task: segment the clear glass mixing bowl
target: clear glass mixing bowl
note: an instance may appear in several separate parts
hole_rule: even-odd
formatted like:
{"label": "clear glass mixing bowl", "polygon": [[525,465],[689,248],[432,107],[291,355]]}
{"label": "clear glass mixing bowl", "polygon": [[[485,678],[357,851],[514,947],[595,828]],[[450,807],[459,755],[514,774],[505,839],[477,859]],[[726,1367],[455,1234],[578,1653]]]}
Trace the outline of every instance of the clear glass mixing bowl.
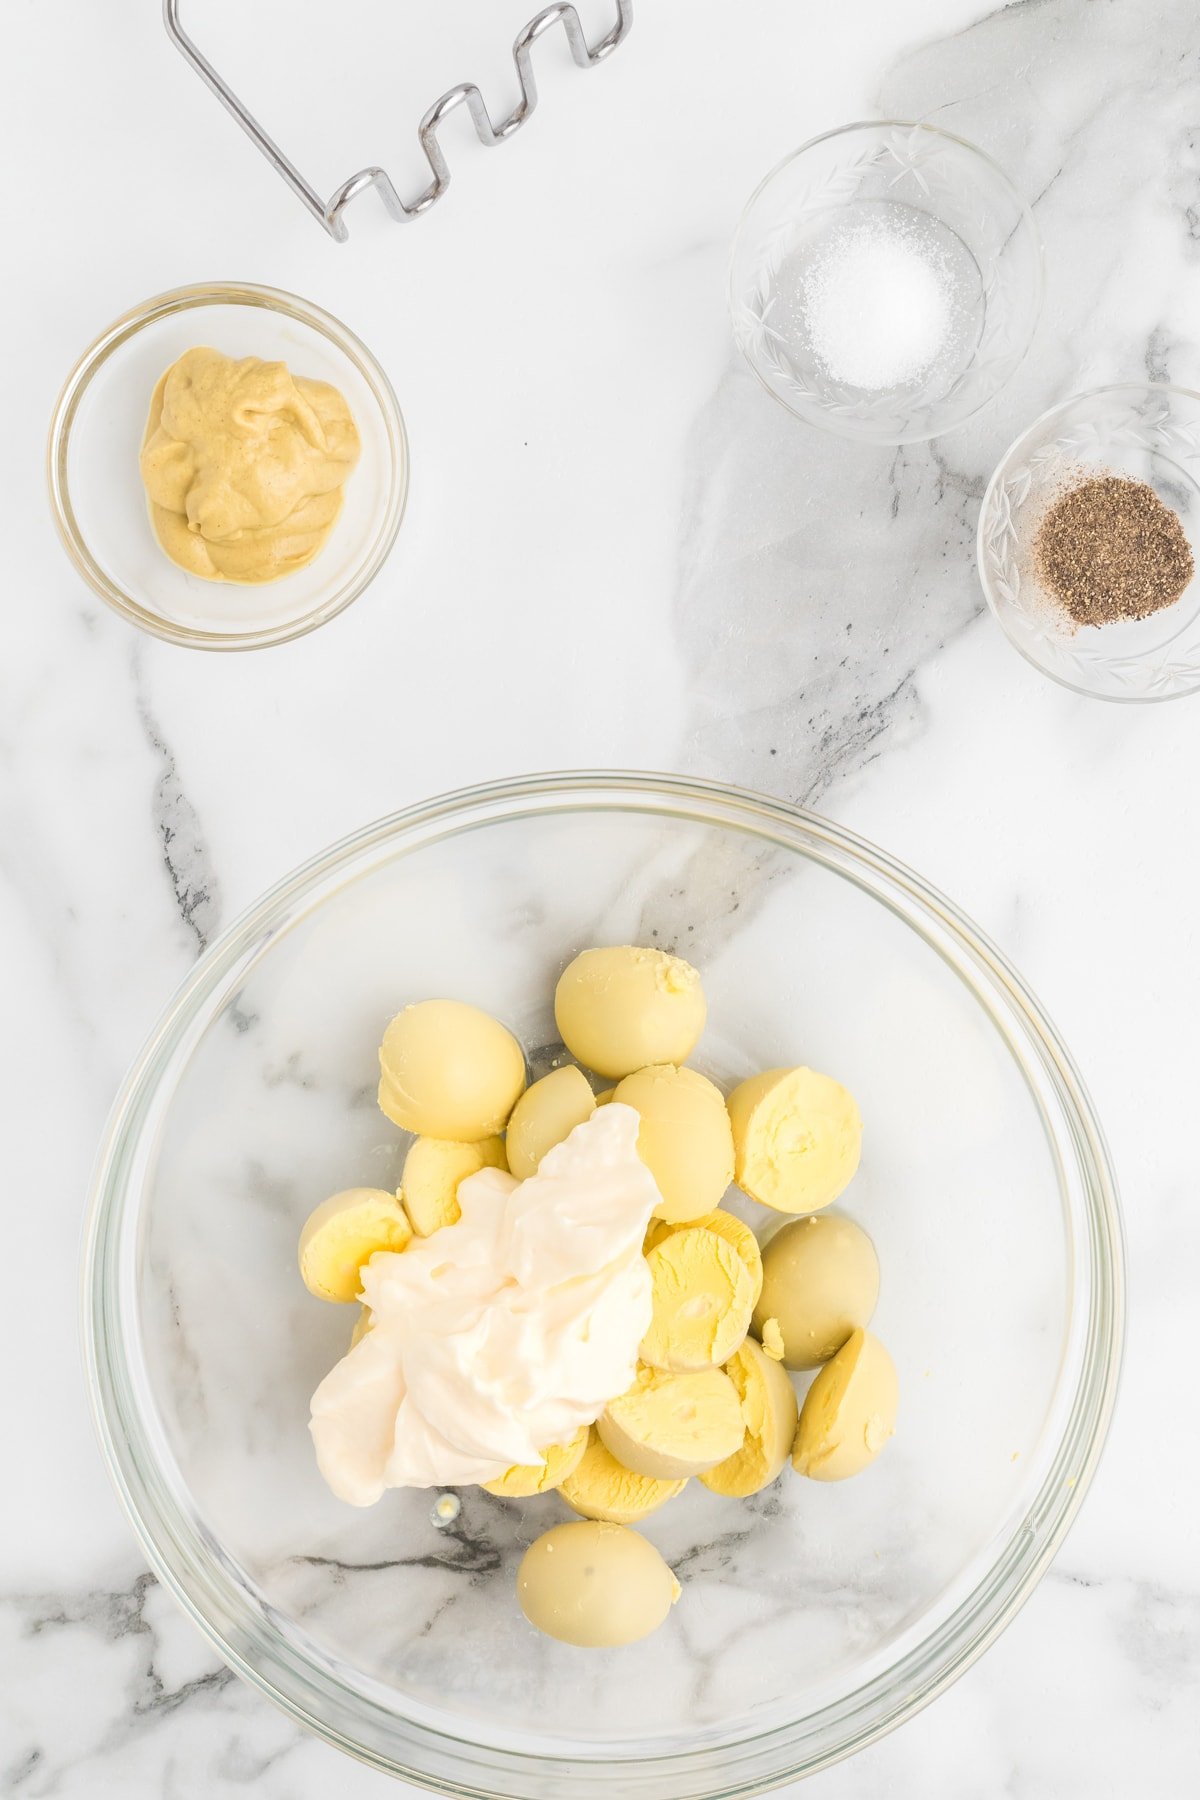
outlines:
{"label": "clear glass mixing bowl", "polygon": [[[746,793],[666,777],[561,775],[464,792],[410,810],[360,832],[285,880],[211,948],[184,985],[125,1083],[99,1157],[85,1269],[85,1337],[96,1416],[110,1469],[155,1570],[235,1668],[326,1739],[383,1768],[455,1795],[694,1797],[752,1793],[830,1762],[905,1719],[963,1670],[1012,1616],[1059,1545],[1094,1470],[1114,1398],[1120,1349],[1122,1258],[1115,1188],[1098,1125],[1067,1052],[1018,977],[950,904],[876,849],[813,815]],[[864,1163],[843,1204],[875,1237],[884,1278],[875,1327],[896,1358],[903,1392],[897,1439],[860,1479],[826,1486],[791,1475],[749,1502],[718,1499],[697,1483],[644,1526],[683,1580],[683,1598],[655,1637],[619,1652],[585,1653],[536,1635],[516,1607],[513,1576],[524,1545],[567,1511],[556,1496],[514,1503],[466,1489],[460,1518],[439,1531],[427,1492],[393,1492],[368,1512],[338,1504],[317,1476],[306,1427],[308,1395],[348,1342],[351,1311],[313,1302],[295,1273],[296,1232],[312,1204],[340,1186],[396,1183],[404,1141],[375,1108],[376,1049],[385,1021],[405,1001],[438,993],[478,1001],[519,1031],[537,1069],[554,1043],[551,995],[558,970],[582,945],[626,941],[679,945],[703,970],[711,1015],[697,1065],[722,1083],[790,1059],[833,1070],[858,1096],[866,1123]]]}

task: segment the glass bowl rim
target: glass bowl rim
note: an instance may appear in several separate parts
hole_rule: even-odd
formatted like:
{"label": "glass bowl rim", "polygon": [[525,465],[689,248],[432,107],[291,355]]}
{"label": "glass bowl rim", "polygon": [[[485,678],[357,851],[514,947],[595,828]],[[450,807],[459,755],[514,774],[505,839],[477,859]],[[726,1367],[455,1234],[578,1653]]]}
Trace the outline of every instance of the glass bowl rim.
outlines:
{"label": "glass bowl rim", "polygon": [[[853,1754],[922,1709],[974,1662],[1015,1616],[1059,1548],[1095,1473],[1115,1403],[1124,1337],[1124,1246],[1117,1187],[1104,1137],[1080,1074],[1055,1028],[1007,959],[952,903],[902,864],[856,834],[804,808],[728,784],[649,772],[580,770],[517,777],[452,791],[367,824],[301,865],[268,890],[220,935],[189,972],[143,1046],[118,1093],[99,1147],[89,1198],[82,1263],[82,1336],[89,1403],[108,1475],[155,1574],[230,1667],[317,1736],[376,1768],[465,1800],[497,1794],[537,1800],[554,1774],[584,1796],[610,1794],[615,1768],[629,1800],[660,1800],[664,1778],[684,1782],[671,1792],[695,1800],[761,1793]],[[939,955],[935,933],[947,937],[1012,1009],[1053,1083],[1069,1127],[1069,1143],[1051,1136],[1053,1151],[1075,1155],[1085,1201],[1071,1222],[1087,1240],[1090,1302],[1086,1346],[1068,1418],[1041,1489],[977,1586],[933,1632],[860,1688],[803,1718],[716,1746],[625,1759],[592,1745],[582,1754],[533,1752],[488,1744],[387,1711],[388,1748],[362,1743],[321,1714],[327,1701],[383,1719],[384,1711],[313,1664],[255,1616],[222,1568],[219,1545],[188,1541],[189,1526],[162,1490],[152,1456],[142,1461],[129,1422],[143,1423],[130,1392],[119,1311],[117,1239],[125,1208],[123,1149],[136,1139],[163,1065],[185,1039],[202,1004],[244,957],[290,919],[294,905],[372,851],[461,833],[475,826],[562,812],[632,811],[750,832],[849,878],[900,917]],[[216,1591],[224,1623],[204,1610]],[[254,1659],[231,1641],[240,1630]]]}
{"label": "glass bowl rim", "polygon": [[1012,441],[999,460],[989,480],[980,507],[976,536],[976,568],[989,611],[1013,649],[1034,669],[1064,689],[1093,700],[1119,705],[1161,704],[1193,697],[1200,688],[1200,668],[1193,685],[1166,692],[1143,694],[1096,691],[1048,667],[1010,632],[1005,610],[995,590],[984,545],[985,525],[1002,482],[1008,478],[1012,465],[1040,433],[1081,404],[1108,395],[1137,395],[1162,394],[1192,401],[1200,410],[1200,392],[1176,382],[1120,381],[1082,390],[1044,410]]}
{"label": "glass bowl rim", "polygon": [[924,132],[960,147],[987,165],[1010,194],[1036,253],[1030,325],[1013,371],[1025,360],[1040,321],[1045,295],[1045,254],[1041,235],[1031,207],[1000,163],[987,151],[963,136],[922,119],[885,118],[856,120],[815,135],[779,159],[759,181],[742,207],[732,240],[728,263],[727,300],[738,351],[760,385],[790,416],[821,427],[849,440],[883,447],[931,441],[965,425],[993,402],[999,392],[985,395],[966,414],[931,430],[907,433],[901,438],[880,438],[847,427],[818,404],[804,408],[794,405],[771,385],[737,338],[734,275],[737,253],[752,210],[762,194],[791,163],[823,143],[857,132],[897,130]]}
{"label": "glass bowl rim", "polygon": [[[82,351],[63,384],[51,417],[46,450],[46,480],[55,527],[72,564],[93,591],[126,620],[160,639],[189,648],[223,651],[265,648],[304,636],[346,609],[374,580],[392,549],[403,518],[409,488],[410,456],[404,417],[388,376],[369,347],[336,316],[293,292],[253,282],[206,282],[167,290],[138,303],[118,316]],[[178,624],[154,612],[108,575],[93,556],[72,505],[67,466],[72,431],[81,401],[96,374],[117,349],[150,325],[175,314],[221,304],[251,306],[292,318],[321,334],[352,363],[365,382],[385,424],[391,465],[386,506],[370,555],[338,589],[297,618],[251,631],[209,629]]]}

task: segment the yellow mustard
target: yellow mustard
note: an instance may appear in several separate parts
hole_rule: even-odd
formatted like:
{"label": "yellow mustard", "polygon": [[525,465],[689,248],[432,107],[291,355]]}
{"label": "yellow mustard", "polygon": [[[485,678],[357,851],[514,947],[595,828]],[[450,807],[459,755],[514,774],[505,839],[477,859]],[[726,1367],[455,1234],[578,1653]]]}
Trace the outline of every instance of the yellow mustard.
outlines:
{"label": "yellow mustard", "polygon": [[139,462],[156,536],[166,555],[188,572],[208,580],[253,584],[268,582],[304,567],[320,552],[339,514],[343,485],[359,456],[359,435],[344,396],[330,384],[293,376],[285,363],[250,357],[235,360],[209,347],[186,350],[155,385]]}

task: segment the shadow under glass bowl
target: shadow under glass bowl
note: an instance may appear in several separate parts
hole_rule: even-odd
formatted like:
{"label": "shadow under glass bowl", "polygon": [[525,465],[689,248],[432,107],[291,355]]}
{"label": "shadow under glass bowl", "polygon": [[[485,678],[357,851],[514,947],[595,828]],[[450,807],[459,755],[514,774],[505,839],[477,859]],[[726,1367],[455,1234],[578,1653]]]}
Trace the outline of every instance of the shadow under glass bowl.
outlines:
{"label": "shadow under glass bowl", "polygon": [[[222,282],[177,289],[154,297],[118,318],[84,353],[64,385],[52,418],[47,453],[47,477],[54,520],[69,557],[94,591],[127,620],[159,637],[192,648],[220,650],[256,649],[285,642],[325,624],[355,600],[378,574],[398,534],[407,495],[409,460],[403,416],[387,376],[367,347],[340,321],[300,296],[255,284]],[[308,565],[273,582],[253,585],[207,581],[184,571],[168,558],[154,537],[139,469],[139,455],[151,397],[159,377],[183,352],[203,343],[236,358],[252,355],[286,362],[294,373],[338,386],[350,406],[360,437],[360,458],[346,481],[342,509],[325,545]]]}
{"label": "shadow under glass bowl", "polygon": [[[1002,170],[985,153],[964,140],[925,123],[889,121],[851,124],[810,141],[781,162],[760,184],[745,208],[735,236],[730,266],[730,307],[735,341],[764,388],[797,416],[841,435],[885,445],[925,440],[963,424],[996,396],[1025,356],[1040,313],[1043,278],[1040,240],[1030,210]],[[830,368],[813,333],[809,302],[830,249],[877,235],[916,247],[930,268],[939,271],[946,314],[944,338],[937,353],[904,382],[881,388],[854,385],[853,374]],[[865,332],[884,329],[875,306],[889,298],[885,288],[864,296]],[[913,296],[900,295],[897,307],[914,305]]]}
{"label": "shadow under glass bowl", "polygon": [[1078,628],[1043,590],[1034,566],[1034,544],[1040,523],[1053,499],[1080,479],[1112,473],[1148,484],[1179,518],[1200,572],[1200,393],[1161,384],[1127,384],[1089,391],[1049,410],[1012,445],[993,474],[980,511],[976,562],[988,606],[1008,637],[1025,658],[1062,685],[1089,696],[1113,701],[1146,702],[1178,698],[1200,691],[1200,573],[1196,574],[1174,604],[1145,619]]}
{"label": "shadow under glass bowl", "polygon": [[[366,828],[286,879],[231,928],[194,969],[131,1072],[106,1133],[95,1181],[84,1276],[85,1340],[95,1414],[110,1471],[154,1568],[232,1666],[320,1735],[380,1768],[457,1795],[695,1800],[762,1791],[857,1749],[925,1705],[984,1649],[1028,1594],[1060,1543],[1092,1477],[1114,1401],[1121,1342],[1122,1250],[1114,1182],[1098,1125],[1068,1053],[1018,976],[950,903],[876,849],[812,814],[732,789],[666,777],[569,773],[452,794]],[[295,1273],[297,1230],[314,1203],[348,1184],[397,1185],[406,1140],[376,1110],[377,1046],[387,1018],[406,1001],[438,993],[471,999],[506,1020],[544,1068],[557,973],[583,945],[628,941],[680,946],[703,969],[710,1017],[695,1063],[722,1084],[799,1057],[836,1073],[858,1097],[866,1123],[864,1162],[842,1205],[875,1237],[884,1279],[874,1326],[897,1360],[902,1394],[898,1435],[868,1473],[838,1485],[785,1477],[751,1501],[721,1500],[696,1482],[642,1527],[680,1574],[684,1595],[655,1637],[617,1652],[585,1653],[536,1635],[515,1603],[515,1567],[531,1538],[569,1513],[557,1496],[511,1503],[468,1488],[456,1523],[437,1529],[428,1492],[396,1491],[363,1512],[335,1501],[316,1472],[306,1425],[310,1392],[347,1346],[354,1310],[315,1303]]]}

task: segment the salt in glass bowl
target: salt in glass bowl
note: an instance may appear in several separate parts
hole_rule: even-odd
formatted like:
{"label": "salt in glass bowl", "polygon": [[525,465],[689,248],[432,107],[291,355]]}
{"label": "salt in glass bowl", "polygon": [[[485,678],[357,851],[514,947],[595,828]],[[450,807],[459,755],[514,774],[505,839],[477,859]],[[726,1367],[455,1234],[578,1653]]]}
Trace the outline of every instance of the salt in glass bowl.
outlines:
{"label": "salt in glass bowl", "polygon": [[[255,649],[288,641],[330,620],[360,595],[381,569],[399,530],[407,494],[409,462],[404,420],[388,378],[368,348],[339,320],[295,294],[247,283],[212,283],[175,290],[148,300],[116,320],[85,352],[66,381],[52,417],[47,456],[47,476],[54,521],[72,562],[94,591],[126,619],[159,637],[188,647],[213,650]],[[167,557],[153,533],[138,463],[152,392],[160,376],[184,351],[202,343],[234,356],[286,361],[294,373],[335,384],[349,403],[360,436],[361,454],[345,485],[343,505],[329,538],[310,564],[273,582],[253,585],[208,581],[186,572]]]}
{"label": "salt in glass bowl", "polygon": [[1120,703],[1176,699],[1200,690],[1200,572],[1171,606],[1145,619],[1078,627],[1045,592],[1034,568],[1033,548],[1041,518],[1057,495],[1080,479],[1113,473],[1148,484],[1179,518],[1200,571],[1200,394],[1163,384],[1126,384],[1089,391],[1047,411],[1010,447],[991,478],[980,512],[976,562],[987,603],[1013,645],[1044,674],[1079,693]]}
{"label": "salt in glass bowl", "polygon": [[[934,438],[967,420],[994,398],[1023,360],[1036,326],[1042,299],[1042,249],[1030,210],[1001,169],[984,152],[954,135],[922,122],[855,123],[811,140],[780,163],[759,185],[745,208],[733,242],[729,287],[734,339],[763,387],[796,416],[845,436],[884,445]],[[913,245],[941,273],[947,305],[946,333],[935,356],[906,379],[884,387],[855,385],[826,363],[813,336],[810,301],[821,266],[838,243],[870,230]]]}
{"label": "salt in glass bowl", "polygon": [[[92,1401],[108,1466],[153,1568],[236,1670],[320,1735],[378,1767],[451,1794],[541,1800],[701,1800],[758,1792],[836,1760],[918,1711],[980,1654],[1028,1595],[1062,1540],[1094,1471],[1114,1400],[1122,1332],[1122,1245],[1113,1176],[1093,1110],[1063,1043],[1015,972],[967,920],[915,875],[841,828],[775,800],[697,781],[639,775],[564,773],[452,794],[363,829],[286,879],[225,933],[190,973],[129,1075],[102,1143],[87,1232],[84,1336]],[[697,1482],[640,1527],[679,1573],[683,1596],[653,1638],[617,1651],[585,1652],[538,1635],[520,1614],[514,1580],[524,1546],[570,1512],[556,1495],[514,1502],[465,1488],[458,1517],[429,1491],[394,1491],[365,1511],[335,1501],[317,1472],[307,1429],[309,1395],[348,1344],[356,1309],[315,1302],[296,1273],[296,1236],[309,1209],[337,1188],[397,1184],[407,1140],[376,1107],[377,1049],[386,1020],[408,1000],[446,994],[488,1007],[519,1034],[536,1075],[559,1053],[551,1000],[558,972],[582,946],[628,942],[677,946],[703,970],[709,1020],[694,1065],[725,1086],[758,1069],[805,1060],[848,1083],[865,1117],[863,1164],[839,1206],[874,1236],[883,1285],[873,1326],[896,1360],[902,1391],[897,1435],[868,1472],[837,1485],[784,1476],[752,1500],[720,1499]],[[782,1219],[731,1194],[729,1201],[767,1231]]]}

